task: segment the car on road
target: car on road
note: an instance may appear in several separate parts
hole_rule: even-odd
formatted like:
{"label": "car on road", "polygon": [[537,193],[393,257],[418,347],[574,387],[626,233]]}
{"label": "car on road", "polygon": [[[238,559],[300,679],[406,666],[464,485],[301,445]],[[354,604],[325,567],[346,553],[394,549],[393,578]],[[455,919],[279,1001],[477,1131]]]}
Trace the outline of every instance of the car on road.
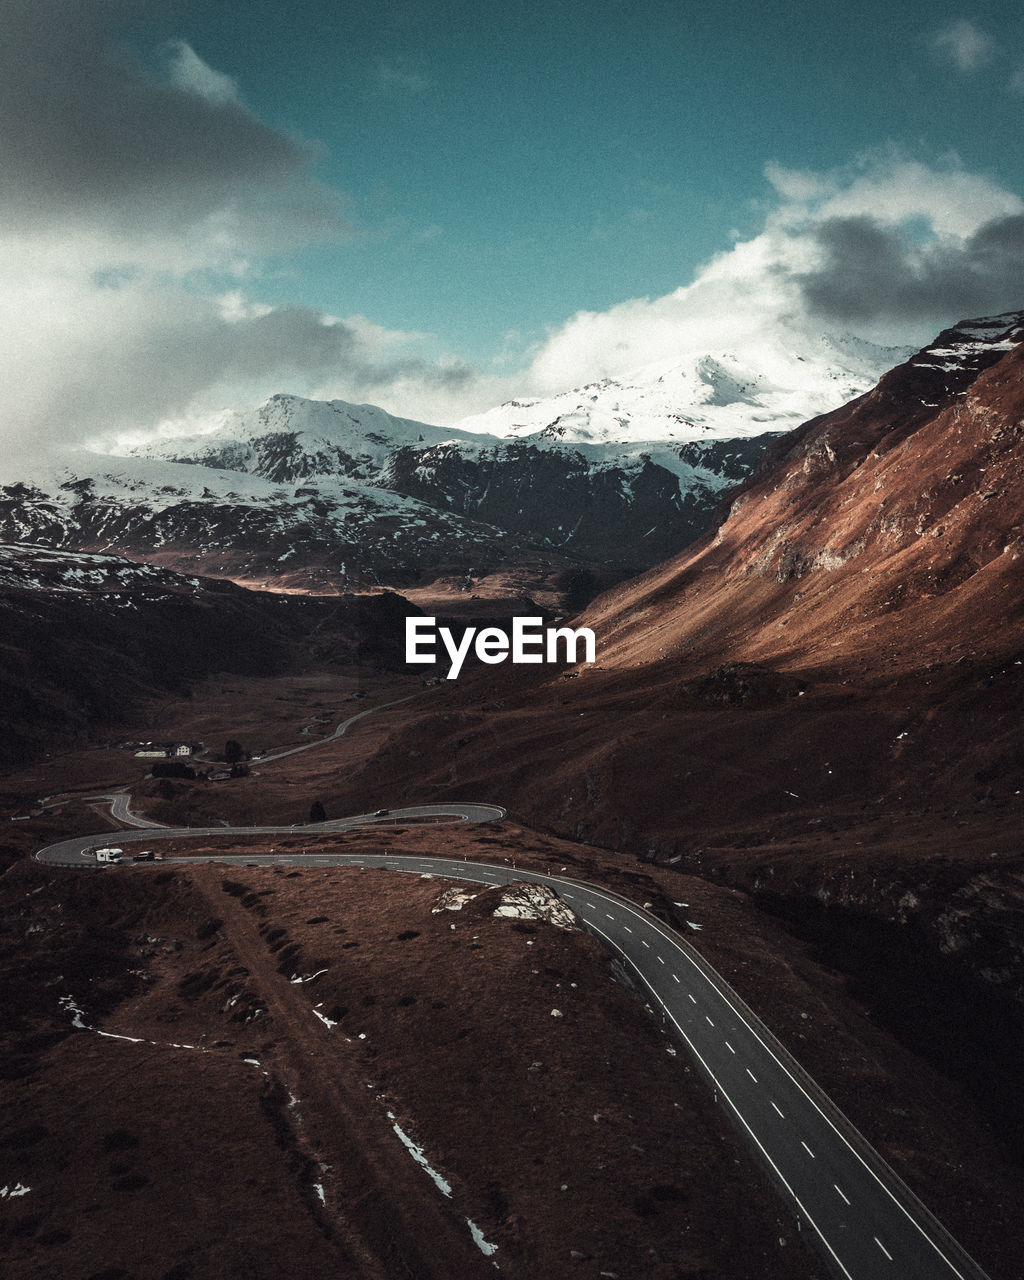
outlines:
{"label": "car on road", "polygon": [[381,817],[383,816],[387,816],[390,814],[390,810],[386,808],[383,808],[376,810],[373,816]]}

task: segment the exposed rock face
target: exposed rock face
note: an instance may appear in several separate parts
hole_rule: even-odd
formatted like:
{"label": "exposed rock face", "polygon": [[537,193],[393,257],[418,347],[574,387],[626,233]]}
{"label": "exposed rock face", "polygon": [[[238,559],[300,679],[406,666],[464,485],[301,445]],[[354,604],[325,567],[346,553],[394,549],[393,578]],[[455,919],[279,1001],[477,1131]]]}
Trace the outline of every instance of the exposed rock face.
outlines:
{"label": "exposed rock face", "polygon": [[563,929],[578,930],[580,926],[574,913],[554,890],[545,885],[525,881],[512,884],[502,892],[500,904],[495,908],[493,915],[498,918],[511,918],[543,921]]}
{"label": "exposed rock face", "polygon": [[442,891],[431,910],[432,914],[438,914],[444,911],[461,911],[466,903],[476,898],[478,894],[464,887],[454,885]]}
{"label": "exposed rock face", "polygon": [[[577,930],[581,927],[575,914],[554,890],[545,885],[526,881],[512,883],[500,892],[498,904],[492,912],[493,917],[543,921],[562,929]],[[435,914],[445,911],[461,911],[467,904],[481,897],[483,893],[455,885],[442,891],[431,911]],[[490,901],[497,893],[496,889],[482,891]]]}
{"label": "exposed rock face", "polygon": [[448,444],[425,450],[405,448],[392,455],[382,478],[388,487],[431,506],[488,523],[550,546],[570,550],[590,561],[645,567],[693,539],[706,527],[719,495],[714,487],[696,484],[682,493],[678,477],[646,457],[629,466],[596,466],[579,451],[542,449],[526,444],[510,444],[479,452]]}

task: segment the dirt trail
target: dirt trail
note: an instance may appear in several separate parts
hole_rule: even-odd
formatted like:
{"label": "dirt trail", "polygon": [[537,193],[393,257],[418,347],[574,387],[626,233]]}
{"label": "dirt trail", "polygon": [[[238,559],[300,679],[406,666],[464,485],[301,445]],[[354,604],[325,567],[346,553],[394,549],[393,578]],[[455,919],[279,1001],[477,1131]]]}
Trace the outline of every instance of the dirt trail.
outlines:
{"label": "dirt trail", "polygon": [[406,1276],[421,1280],[446,1280],[490,1276],[494,1270],[472,1243],[466,1226],[404,1150],[359,1074],[358,1047],[337,1028],[329,1029],[318,1020],[303,988],[278,972],[278,962],[259,933],[259,915],[222,890],[223,873],[215,867],[196,867],[189,872],[210,905],[211,915],[224,921],[221,929],[267,1005],[275,1037],[260,1054],[261,1063],[282,1081],[298,1104],[285,1112],[299,1150],[326,1170],[320,1177],[327,1198],[323,1214],[326,1228],[358,1258],[368,1277],[391,1280]]}

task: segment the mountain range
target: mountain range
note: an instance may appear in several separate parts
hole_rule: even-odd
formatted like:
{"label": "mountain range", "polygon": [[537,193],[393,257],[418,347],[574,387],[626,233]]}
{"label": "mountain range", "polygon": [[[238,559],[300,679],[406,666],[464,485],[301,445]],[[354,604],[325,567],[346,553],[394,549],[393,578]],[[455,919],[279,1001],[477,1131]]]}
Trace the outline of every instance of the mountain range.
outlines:
{"label": "mountain range", "polygon": [[83,551],[110,551],[171,568],[277,589],[326,593],[380,586],[411,588],[437,583],[487,592],[490,578],[505,595],[528,593],[548,603],[579,601],[581,583],[599,586],[662,561],[705,530],[724,492],[752,473],[771,439],[812,415],[867,389],[898,353],[854,340],[817,338],[743,351],[707,353],[675,366],[650,366],[627,380],[607,380],[546,400],[512,402],[452,428],[394,417],[378,407],[276,395],[253,411],[227,413],[200,434],[153,439],[124,456],[79,452],[27,470],[8,467],[0,493],[0,538]]}

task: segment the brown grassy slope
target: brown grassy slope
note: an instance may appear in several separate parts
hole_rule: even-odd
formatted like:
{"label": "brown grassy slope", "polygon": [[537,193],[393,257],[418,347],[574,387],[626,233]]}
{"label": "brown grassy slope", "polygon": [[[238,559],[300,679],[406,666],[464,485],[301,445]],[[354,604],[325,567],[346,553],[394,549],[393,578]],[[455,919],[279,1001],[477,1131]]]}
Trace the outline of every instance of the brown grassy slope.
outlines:
{"label": "brown grassy slope", "polygon": [[860,662],[911,671],[965,652],[1016,653],[1022,644],[1024,561],[1024,347],[1018,347],[937,408],[921,400],[935,390],[913,361],[890,372],[872,393],[833,413],[814,420],[781,441],[771,465],[739,491],[718,533],[656,571],[605,594],[585,619],[601,635],[601,663],[618,667],[658,661],[664,655],[689,663],[722,659],[771,663],[789,669],[841,669]]}
{"label": "brown grassy slope", "polygon": [[[595,941],[545,925],[493,919],[484,900],[456,914],[431,914],[442,882],[371,872],[143,868],[92,875],[58,874],[25,863],[0,878],[4,931],[0,967],[11,1001],[0,1053],[0,1154],[7,1179],[31,1191],[0,1203],[0,1248],[5,1276],[119,1280],[307,1279],[330,1275],[376,1280],[400,1276],[482,1278],[494,1269],[472,1243],[464,1218],[477,1223],[509,1277],[597,1277],[602,1270],[663,1280],[704,1273],[739,1280],[807,1280],[822,1273],[704,1089],[636,999],[613,979]],[[392,1130],[389,1110],[454,1189],[448,1201],[412,1159]],[[130,1041],[72,1028],[62,996],[73,995],[88,1024]]]}

